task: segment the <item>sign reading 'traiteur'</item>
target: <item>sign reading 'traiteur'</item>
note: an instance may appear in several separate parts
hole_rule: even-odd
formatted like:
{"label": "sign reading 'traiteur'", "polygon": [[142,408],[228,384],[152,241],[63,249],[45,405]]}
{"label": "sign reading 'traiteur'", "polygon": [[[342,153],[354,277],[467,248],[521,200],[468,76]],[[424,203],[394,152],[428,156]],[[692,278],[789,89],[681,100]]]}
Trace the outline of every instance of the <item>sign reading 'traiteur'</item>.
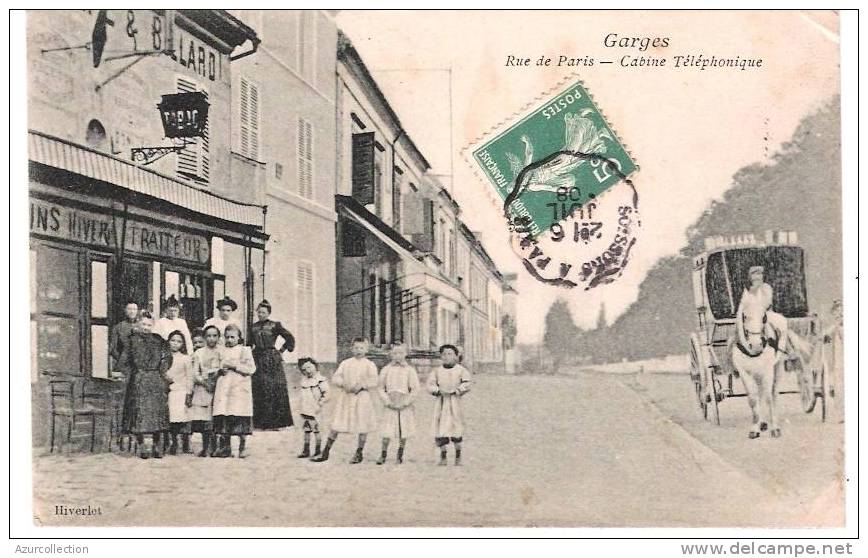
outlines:
{"label": "sign reading 'traiteur'", "polygon": [[30,232],[34,234],[78,242],[94,247],[114,251],[118,244],[117,238],[123,235],[125,251],[162,258],[170,258],[194,263],[198,265],[208,264],[210,260],[210,247],[208,239],[204,236],[178,231],[165,227],[127,218],[125,233],[122,234],[124,219],[120,217],[113,219],[111,215],[107,215],[64,206],[56,203],[30,198]]}

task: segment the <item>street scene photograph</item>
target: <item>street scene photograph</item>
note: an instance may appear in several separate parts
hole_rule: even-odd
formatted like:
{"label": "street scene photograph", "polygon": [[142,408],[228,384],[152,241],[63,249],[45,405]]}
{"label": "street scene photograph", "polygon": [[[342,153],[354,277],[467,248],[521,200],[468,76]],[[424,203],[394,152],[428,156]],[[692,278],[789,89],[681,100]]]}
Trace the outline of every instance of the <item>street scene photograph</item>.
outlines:
{"label": "street scene photograph", "polygon": [[[812,537],[854,526],[847,423],[856,420],[856,369],[845,368],[844,314],[855,315],[857,300],[845,297],[845,242],[843,189],[840,13],[831,11],[485,11],[140,9],[28,10],[25,17],[26,129],[10,131],[26,150],[29,268],[14,270],[29,282],[11,295],[29,301],[29,346],[10,347],[25,394],[10,403],[30,449],[32,525],[40,537],[57,528],[131,527],[322,528],[714,528],[810,530]],[[13,225],[10,242],[24,250],[24,230]],[[10,327],[28,333],[22,316],[12,314]]]}

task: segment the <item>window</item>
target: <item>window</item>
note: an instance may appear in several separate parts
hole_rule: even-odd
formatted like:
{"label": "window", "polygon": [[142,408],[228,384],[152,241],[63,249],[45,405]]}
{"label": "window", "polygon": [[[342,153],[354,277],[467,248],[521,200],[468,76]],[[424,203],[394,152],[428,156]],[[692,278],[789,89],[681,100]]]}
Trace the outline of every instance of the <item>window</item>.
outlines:
{"label": "window", "polygon": [[42,245],[37,250],[35,268],[40,271],[36,289],[37,353],[38,372],[44,374],[68,374],[79,375],[83,373],[81,354],[81,342],[82,338],[81,317],[82,309],[80,287],[82,280],[80,273],[78,252]]}
{"label": "window", "polygon": [[392,188],[392,228],[397,231],[401,232],[401,190],[402,182],[400,174],[399,175],[397,167],[395,172]]}
{"label": "window", "polygon": [[[210,163],[209,143],[210,123],[210,118],[204,129],[202,137],[186,139],[187,147],[179,152],[176,159],[176,173],[182,178],[191,179],[197,182],[207,183],[209,181]],[[177,81],[178,91],[182,93],[187,92],[202,91],[208,99],[208,92],[202,88],[194,81],[186,77],[178,76]]]}
{"label": "window", "polygon": [[387,333],[389,330],[387,306],[387,281],[381,277],[378,283],[378,309],[379,313],[378,320],[378,327],[376,343],[381,345],[387,343]]}
{"label": "window", "polygon": [[91,324],[90,328],[91,338],[91,364],[92,376],[96,378],[107,378],[109,374],[109,351],[108,296],[109,291],[107,282],[108,278],[106,261],[92,260],[91,265]]}
{"label": "window", "polygon": [[255,160],[259,160],[259,104],[260,100],[259,86],[242,75],[240,82],[240,99],[239,103],[240,115],[240,152],[243,156]]}
{"label": "window", "polygon": [[370,342],[375,343],[376,341],[377,325],[377,294],[376,283],[377,279],[375,273],[371,272],[368,276],[368,292],[367,296],[368,300],[368,314],[369,318],[368,331],[368,338]]}
{"label": "window", "polygon": [[436,254],[441,261],[444,261],[446,258],[446,232],[447,234],[446,224],[445,220],[441,218],[439,222],[439,233],[436,250]]}
{"label": "window", "polygon": [[455,277],[456,261],[457,260],[456,245],[454,235],[452,232],[450,232],[448,244],[449,244],[448,248],[447,275],[451,278]]}
{"label": "window", "polygon": [[353,133],[352,138],[352,197],[362,205],[368,205],[374,203],[375,194],[374,190],[375,158],[375,141],[373,131],[364,133]]}
{"label": "window", "polygon": [[375,161],[374,168],[374,192],[375,214],[382,219],[383,215],[382,200],[383,194],[382,189],[382,167],[380,158],[378,153]]}
{"label": "window", "polygon": [[313,129],[311,123],[305,119],[300,117],[298,120],[297,134],[298,176],[298,194],[303,197],[309,199],[313,199]]}
{"label": "window", "polygon": [[312,262],[303,260],[298,262],[296,272],[297,298],[296,296],[297,321],[296,340],[299,353],[311,355],[315,354],[315,337],[314,310],[315,306],[314,291],[314,266]]}

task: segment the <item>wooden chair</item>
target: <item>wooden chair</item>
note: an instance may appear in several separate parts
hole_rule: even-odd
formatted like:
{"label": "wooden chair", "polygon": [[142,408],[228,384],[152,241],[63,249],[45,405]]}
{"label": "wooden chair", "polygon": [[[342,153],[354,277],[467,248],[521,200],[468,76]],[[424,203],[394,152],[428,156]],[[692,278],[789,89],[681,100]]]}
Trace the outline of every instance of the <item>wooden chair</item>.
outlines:
{"label": "wooden chair", "polygon": [[90,422],[91,427],[90,432],[91,439],[90,448],[91,453],[95,450],[96,432],[96,426],[98,418],[107,416],[105,405],[105,399],[102,394],[88,393],[84,394],[80,402],[76,402],[74,382],[66,380],[54,380],[50,382],[51,415],[50,453],[54,453],[56,422],[58,417],[68,420],[66,442],[71,443],[73,431],[79,418],[83,418]]}

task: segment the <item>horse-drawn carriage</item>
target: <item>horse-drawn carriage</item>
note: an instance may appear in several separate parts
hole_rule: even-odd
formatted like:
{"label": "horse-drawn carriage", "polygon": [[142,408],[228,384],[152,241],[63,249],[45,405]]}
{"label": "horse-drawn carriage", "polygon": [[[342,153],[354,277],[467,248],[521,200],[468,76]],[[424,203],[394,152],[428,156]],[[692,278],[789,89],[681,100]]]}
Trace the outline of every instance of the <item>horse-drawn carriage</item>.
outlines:
{"label": "horse-drawn carriage", "polygon": [[[753,234],[727,238],[715,237],[705,238],[705,251],[694,257],[692,279],[699,330],[691,334],[691,378],[694,384],[700,408],[706,418],[720,424],[720,404],[728,398],[748,396],[743,382],[735,383],[740,374],[733,362],[737,333],[737,314],[743,293],[750,284],[749,272],[761,265],[765,281],[773,292],[772,309],[785,318],[785,326],[809,347],[808,354],[801,353],[783,340],[778,358],[778,369],[796,375],[798,389],[782,390],[776,387],[773,396],[782,393],[800,394],[804,412],[812,412],[819,400],[824,421],[826,417],[828,397],[832,388],[828,362],[828,338],[824,344],[821,327],[816,314],[809,313],[805,278],[803,249],[799,246],[794,232],[781,231],[776,233],[767,230],[764,241],[757,241]],[[789,382],[772,381],[772,385],[793,384],[791,376]],[[776,373],[775,379],[787,380]]]}

